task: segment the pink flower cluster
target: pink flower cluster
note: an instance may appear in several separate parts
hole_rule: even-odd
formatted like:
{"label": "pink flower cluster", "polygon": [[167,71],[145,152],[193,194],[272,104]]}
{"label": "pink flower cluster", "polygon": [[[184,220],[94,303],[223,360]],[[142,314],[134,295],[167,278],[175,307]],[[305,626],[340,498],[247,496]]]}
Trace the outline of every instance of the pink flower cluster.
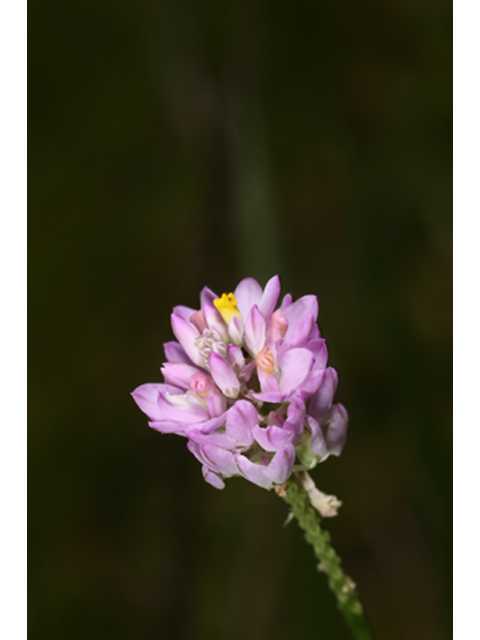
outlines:
{"label": "pink flower cluster", "polygon": [[346,439],[348,416],[344,406],[333,403],[338,381],[336,370],[327,366],[327,348],[317,325],[318,305],[316,296],[308,295],[293,301],[290,294],[285,295],[279,308],[275,310],[280,293],[280,277],[273,276],[263,290],[254,278],[244,278],[233,292],[219,296],[206,287],[200,293],[200,310],[182,306],[175,307],[171,317],[172,329],[177,340],[164,344],[166,360],[161,369],[165,382],[140,385],[131,395],[150,420],[149,426],[163,433],[174,433],[188,438],[187,447],[201,463],[205,480],[218,489],[225,487],[224,478],[239,475],[264,488],[283,484],[291,474],[297,459],[298,468],[309,469],[329,456],[340,454]]}

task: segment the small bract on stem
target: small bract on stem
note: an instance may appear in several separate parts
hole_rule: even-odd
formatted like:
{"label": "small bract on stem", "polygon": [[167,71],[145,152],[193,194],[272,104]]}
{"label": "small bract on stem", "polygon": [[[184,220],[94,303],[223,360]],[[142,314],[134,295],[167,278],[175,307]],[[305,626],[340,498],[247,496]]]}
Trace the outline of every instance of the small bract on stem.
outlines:
{"label": "small bract on stem", "polygon": [[305,539],[312,546],[315,556],[319,562],[317,569],[327,575],[329,586],[336,596],[339,609],[356,640],[375,640],[368,623],[354,582],[343,570],[340,559],[331,545],[330,534],[322,529],[319,515],[315,511],[310,502],[304,479],[300,474],[293,474],[282,488],[277,489],[277,494],[287,502],[291,508],[291,512],[304,532]]}

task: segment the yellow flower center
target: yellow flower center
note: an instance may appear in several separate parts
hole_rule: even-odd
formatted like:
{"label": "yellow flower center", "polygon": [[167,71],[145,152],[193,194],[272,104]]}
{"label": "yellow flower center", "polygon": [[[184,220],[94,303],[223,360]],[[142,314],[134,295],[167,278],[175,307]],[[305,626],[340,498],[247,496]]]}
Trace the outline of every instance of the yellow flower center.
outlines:
{"label": "yellow flower center", "polygon": [[215,307],[219,312],[227,324],[228,325],[233,317],[237,317],[240,321],[242,318],[241,314],[237,306],[237,302],[235,297],[233,293],[223,293],[221,297],[213,300],[213,303]]}

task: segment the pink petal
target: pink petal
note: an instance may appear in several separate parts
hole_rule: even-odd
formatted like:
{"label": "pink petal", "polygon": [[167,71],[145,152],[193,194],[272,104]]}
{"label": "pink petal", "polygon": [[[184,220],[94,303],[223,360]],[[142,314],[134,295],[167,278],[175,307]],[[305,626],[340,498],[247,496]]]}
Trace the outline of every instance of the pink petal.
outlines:
{"label": "pink petal", "polygon": [[288,322],[282,310],[278,308],[271,316],[267,326],[266,335],[266,342],[268,346],[273,346],[280,342],[284,337],[288,328]]}
{"label": "pink petal", "polygon": [[264,392],[266,393],[260,392],[262,393],[252,393],[252,397],[263,402],[274,403],[280,403],[284,401],[288,394],[280,392]]}
{"label": "pink petal", "polygon": [[298,349],[292,349],[283,355],[281,362],[279,364],[281,371],[281,376],[279,384],[280,391],[288,395],[295,391],[297,388],[309,374],[314,362],[314,358],[309,350],[300,348]]}
{"label": "pink petal", "polygon": [[228,338],[227,326],[221,315],[216,308],[209,304],[206,304],[203,309],[205,316],[206,321],[209,329],[217,332],[221,340],[227,343],[229,341]]}
{"label": "pink petal", "polygon": [[237,466],[241,474],[249,481],[263,488],[269,489],[272,485],[271,480],[266,477],[265,472],[266,467],[263,465],[251,462],[248,458],[238,453],[235,457]]}
{"label": "pink petal", "polygon": [[178,305],[173,308],[173,313],[183,318],[188,321],[190,321],[190,317],[198,310],[182,305]]}
{"label": "pink petal", "polygon": [[314,454],[320,458],[320,461],[323,461],[329,454],[327,446],[324,435],[318,423],[315,419],[310,416],[307,416],[307,422],[309,426],[311,433],[310,449]]}
{"label": "pink petal", "polygon": [[298,323],[288,327],[284,340],[281,346],[282,352],[287,349],[304,346],[311,331],[314,321],[313,315],[309,314]]}
{"label": "pink petal", "polygon": [[208,303],[208,304],[213,305],[213,300],[218,298],[219,296],[212,291],[212,290],[205,286],[202,290],[200,294],[200,298],[201,308],[203,309],[204,305]]}
{"label": "pink petal", "polygon": [[148,423],[149,427],[162,433],[167,434],[175,434],[185,436],[185,425],[181,423],[172,421],[164,420],[158,421],[152,421]]}
{"label": "pink petal", "polygon": [[308,375],[304,380],[299,386],[297,390],[296,394],[304,400],[306,400],[312,396],[316,391],[321,384],[324,374],[324,369],[316,369],[314,364],[314,366]]}
{"label": "pink petal", "polygon": [[202,470],[203,476],[206,482],[210,484],[215,488],[220,490],[225,487],[225,482],[217,474],[210,470],[206,465],[202,465]]}
{"label": "pink petal", "polygon": [[273,374],[269,375],[263,370],[259,367],[257,370],[257,375],[259,380],[260,386],[262,393],[281,393],[277,380]]}
{"label": "pink petal", "polygon": [[238,470],[235,461],[234,455],[229,451],[216,446],[206,444],[208,445],[200,445],[201,450],[208,466],[213,470],[218,472],[227,477],[238,474]]}
{"label": "pink petal", "polygon": [[226,450],[210,445],[202,445],[190,440],[187,443],[187,447],[191,452],[200,462],[211,470],[227,477],[238,474],[238,470],[232,453]]}
{"label": "pink petal", "polygon": [[172,314],[171,319],[172,329],[175,336],[182,346],[192,362],[197,365],[202,366],[204,363],[203,359],[197,347],[195,346],[194,341],[199,335],[198,330],[186,320],[177,314]]}
{"label": "pink petal", "polygon": [[313,324],[311,332],[308,338],[308,340],[315,340],[321,337],[320,332],[320,330],[318,324]]}
{"label": "pink petal", "polygon": [[336,391],[338,382],[338,375],[335,369],[331,367],[324,370],[323,378],[318,388],[312,396],[309,405],[308,413],[316,419],[321,424],[328,417]]}
{"label": "pink petal", "polygon": [[284,309],[282,308],[287,319],[290,327],[294,327],[309,314],[313,315],[315,322],[318,315],[318,301],[316,295],[307,295],[300,298]]}
{"label": "pink petal", "polygon": [[238,319],[238,318],[234,316],[228,325],[228,334],[231,340],[237,345],[243,345],[244,327],[243,322]]}
{"label": "pink petal", "polygon": [[216,384],[227,397],[236,398],[240,390],[240,383],[231,366],[223,356],[212,351],[209,356],[209,364],[212,377]]}
{"label": "pink petal", "polygon": [[233,367],[234,371],[239,372],[245,367],[245,358],[242,351],[240,347],[234,344],[230,343],[227,348],[227,358],[232,367]]}
{"label": "pink petal", "polygon": [[211,418],[215,418],[221,415],[226,411],[227,405],[227,400],[225,396],[218,390],[207,398],[207,406],[208,412]]}
{"label": "pink petal", "polygon": [[281,414],[277,411],[274,410],[269,412],[266,418],[266,423],[268,426],[272,426],[283,427],[283,425],[285,421]]}
{"label": "pink petal", "polygon": [[256,363],[254,359],[252,361],[245,365],[245,366],[241,371],[238,376],[241,381],[248,382],[250,379],[256,367]]}
{"label": "pink petal", "polygon": [[[165,390],[166,385],[159,383],[147,383],[136,388],[131,394],[134,400],[141,410],[150,418],[154,420],[160,419],[163,417],[160,410],[158,403],[160,391]],[[180,388],[177,392],[181,393]]]}
{"label": "pink petal", "polygon": [[287,418],[284,423],[283,429],[292,433],[293,439],[293,444],[295,445],[299,443],[303,434],[303,430],[305,422],[305,403],[301,399],[296,399],[289,404],[287,414]]}
{"label": "pink petal", "polygon": [[258,303],[262,296],[262,289],[256,280],[250,277],[247,277],[238,284],[235,290],[234,294],[237,301],[237,305],[244,320],[248,315],[252,307]]}
{"label": "pink petal", "polygon": [[171,341],[163,344],[166,359],[170,362],[183,362],[188,364],[192,364],[191,360],[186,353],[183,347],[176,341]]}
{"label": "pink petal", "polygon": [[278,275],[274,275],[267,283],[260,300],[258,303],[258,307],[263,316],[268,320],[273,312],[277,303],[280,292],[281,286],[280,280]]}
{"label": "pink petal", "polygon": [[254,406],[249,402],[245,400],[238,400],[232,408],[227,412],[226,429],[226,435],[233,439],[238,447],[246,448],[250,447],[253,442],[252,430],[258,423],[258,415]]}
{"label": "pink petal", "polygon": [[[183,363],[173,363],[167,362],[162,366],[161,371],[166,381],[184,390],[190,389],[190,381],[192,376],[200,373],[200,369],[189,364]],[[202,370],[202,375],[204,375]]]}
{"label": "pink petal", "polygon": [[199,443],[197,443],[191,440],[190,439],[187,443],[187,447],[190,452],[202,463],[202,465],[208,466],[207,461]]}
{"label": "pink petal", "polygon": [[194,442],[201,444],[209,444],[229,450],[235,450],[235,441],[224,433],[214,432],[208,434],[202,433],[201,430],[194,428],[190,428],[185,431],[185,435]]}
{"label": "pink petal", "polygon": [[325,427],[325,438],[329,452],[333,455],[339,456],[342,451],[346,441],[348,421],[348,414],[344,406],[340,404],[332,406],[332,412]]}
{"label": "pink petal", "polygon": [[185,400],[185,404],[181,406],[176,406],[169,401],[168,396],[164,399],[161,393],[158,399],[159,411],[160,412],[158,416],[152,416],[154,420],[161,419],[181,423],[185,426],[197,423],[202,423],[209,419],[209,415],[206,409],[200,405],[192,406],[184,395]]}
{"label": "pink petal", "polygon": [[265,345],[266,329],[266,322],[264,317],[255,304],[249,313],[245,324],[244,343],[245,348],[255,357]]}
{"label": "pink petal", "polygon": [[314,356],[315,360],[315,368],[325,369],[328,359],[328,352],[325,339],[318,338],[320,339],[312,339],[307,342],[303,347],[311,351]]}
{"label": "pink petal", "polygon": [[273,452],[283,450],[287,444],[293,443],[293,433],[276,426],[271,426],[264,428],[257,426],[253,427],[253,435],[255,439],[265,451]]}
{"label": "pink petal", "polygon": [[296,455],[295,450],[292,444],[288,444],[284,449],[275,454],[268,466],[265,469],[265,476],[276,484],[283,484],[291,474]]}
{"label": "pink petal", "polygon": [[225,412],[221,415],[217,416],[205,421],[203,424],[194,425],[195,427],[198,426],[201,430],[201,432],[207,434],[211,433],[220,427],[224,425],[226,418]]}

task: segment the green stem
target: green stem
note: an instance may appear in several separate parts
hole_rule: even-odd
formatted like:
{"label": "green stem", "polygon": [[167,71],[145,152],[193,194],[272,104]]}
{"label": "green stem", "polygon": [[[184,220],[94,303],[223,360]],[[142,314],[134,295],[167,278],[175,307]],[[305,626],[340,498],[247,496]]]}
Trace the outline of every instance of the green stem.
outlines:
{"label": "green stem", "polygon": [[304,531],[307,542],[312,545],[316,557],[320,563],[320,570],[327,574],[329,585],[336,596],[339,608],[354,636],[358,640],[375,640],[366,619],[363,607],[359,599],[355,584],[345,573],[342,568],[340,559],[336,554],[330,542],[330,534],[322,529],[320,525],[320,518],[310,504],[307,493],[304,488],[300,486],[293,475],[287,483],[285,492],[278,492],[291,507],[293,514]]}

